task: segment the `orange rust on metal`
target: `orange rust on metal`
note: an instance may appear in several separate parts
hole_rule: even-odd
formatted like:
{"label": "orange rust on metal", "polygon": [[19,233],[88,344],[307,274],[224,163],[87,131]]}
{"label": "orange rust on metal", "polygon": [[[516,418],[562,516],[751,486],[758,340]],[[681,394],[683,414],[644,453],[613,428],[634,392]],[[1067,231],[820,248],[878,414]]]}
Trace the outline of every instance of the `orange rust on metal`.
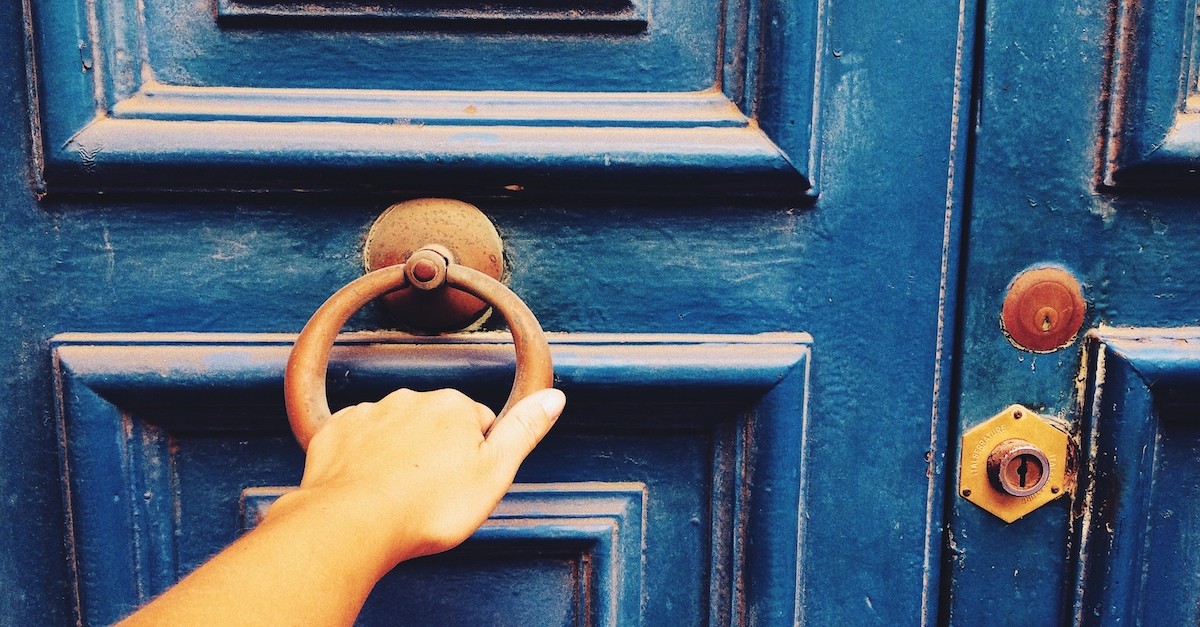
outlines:
{"label": "orange rust on metal", "polygon": [[434,290],[440,288],[444,285],[449,266],[454,263],[453,257],[445,248],[438,246],[430,246],[414,252],[408,259],[406,263],[406,275],[411,286],[421,290]]}
{"label": "orange rust on metal", "polygon": [[[285,368],[284,395],[289,422],[299,444],[305,449],[313,436],[331,414],[326,395],[326,371],[336,336],[349,317],[364,305],[384,293],[403,288],[408,284],[407,267],[403,264],[388,266],[371,272],[351,282],[336,292],[316,311],[297,338]],[[446,270],[444,292],[456,287],[489,303],[503,316],[511,330],[516,354],[516,371],[512,389],[505,406],[499,413],[500,419],[518,401],[537,391],[551,387],[553,383],[553,368],[548,343],[539,323],[525,304],[509,289],[491,277],[469,267],[452,264]]]}
{"label": "orange rust on metal", "polygon": [[[502,280],[506,272],[500,236],[488,218],[473,205],[452,199],[429,198],[406,201],[392,206],[379,217],[370,229],[364,250],[364,261],[368,272],[403,263],[418,250],[435,245],[445,248],[450,262],[474,269],[498,281]],[[486,302],[460,289],[398,289],[381,297],[382,305],[393,319],[408,330],[425,333],[436,333],[464,329],[485,320],[490,312]],[[436,269],[423,263],[420,268],[412,269],[419,276],[429,276]]]}
{"label": "orange rust on metal", "polygon": [[1079,283],[1071,274],[1059,268],[1044,267],[1023,271],[1011,283],[1003,303],[1001,315],[1001,326],[1008,339],[1018,348],[1033,352],[1043,353],[1052,352],[1068,345],[1074,340],[1083,324],[1086,308]]}

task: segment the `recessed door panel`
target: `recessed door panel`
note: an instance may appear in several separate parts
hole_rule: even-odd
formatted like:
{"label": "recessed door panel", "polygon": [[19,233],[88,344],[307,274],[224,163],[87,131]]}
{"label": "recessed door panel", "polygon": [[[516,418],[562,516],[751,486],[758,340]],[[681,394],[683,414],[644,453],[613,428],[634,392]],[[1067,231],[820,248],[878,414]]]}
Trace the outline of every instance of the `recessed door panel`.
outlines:
{"label": "recessed door panel", "polygon": [[[405,563],[382,582],[362,614],[367,624],[430,624],[495,624],[495,615],[526,624],[776,624],[793,621],[801,598],[795,571],[803,540],[796,512],[801,510],[808,338],[802,335],[738,336],[619,336],[562,336],[552,340],[557,374],[572,407],[520,471],[516,486],[471,540],[445,555]],[[84,624],[107,624],[163,590],[251,526],[280,491],[299,482],[303,459],[283,416],[281,386],[289,339],[278,336],[127,336],[63,335],[54,343],[61,393],[60,413],[79,611]],[[401,385],[422,389],[459,385],[482,400],[497,401],[507,392],[513,349],[498,335],[416,340],[405,336],[368,334],[348,337],[337,347],[330,370],[336,405],[371,398]]]}
{"label": "recessed door panel", "polygon": [[1083,513],[1076,526],[1078,577],[1076,582],[1075,619],[1082,624],[1118,622],[1148,625],[1179,625],[1200,623],[1200,541],[1200,399],[1200,328],[1183,329],[1104,329],[1090,337],[1085,460],[1078,507]]}
{"label": "recessed door panel", "polygon": [[[380,581],[359,616],[362,624],[545,625],[631,625],[641,621],[643,552],[647,537],[643,516],[646,505],[646,484],[582,482],[551,484],[514,484],[487,522],[461,547],[448,553],[405,562]],[[293,488],[264,488],[243,489],[241,506],[243,529],[254,526],[276,498]]]}

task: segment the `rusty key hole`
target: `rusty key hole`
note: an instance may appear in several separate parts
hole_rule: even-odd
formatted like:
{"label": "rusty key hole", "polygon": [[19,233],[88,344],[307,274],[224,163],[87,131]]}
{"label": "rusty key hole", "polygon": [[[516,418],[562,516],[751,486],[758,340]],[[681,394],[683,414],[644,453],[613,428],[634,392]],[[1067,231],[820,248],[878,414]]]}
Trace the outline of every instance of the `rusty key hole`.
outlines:
{"label": "rusty key hole", "polygon": [[1026,488],[1028,476],[1032,474],[1034,479],[1029,483],[1036,483],[1038,477],[1040,477],[1042,471],[1040,465],[1034,456],[1027,454],[1021,454],[1013,464],[1015,467],[1015,471],[1018,476],[1018,484],[1020,488]]}
{"label": "rusty key hole", "polygon": [[1087,309],[1078,280],[1067,271],[1054,267],[1042,267],[1024,271],[1014,278],[1008,289],[1001,310],[1000,323],[1004,333],[1015,346],[1021,349],[1039,353],[1050,352],[1060,349],[1071,343],[1081,329]]}
{"label": "rusty key hole", "polygon": [[1049,475],[1049,460],[1039,448],[1026,441],[1018,439],[1010,439],[1002,442],[994,448],[988,458],[988,473],[994,488],[1006,494],[1015,497],[1025,497],[1036,493],[1044,487]]}
{"label": "rusty key hole", "polygon": [[1058,311],[1050,307],[1043,307],[1036,315],[1043,333],[1049,333],[1057,324],[1059,315]]}

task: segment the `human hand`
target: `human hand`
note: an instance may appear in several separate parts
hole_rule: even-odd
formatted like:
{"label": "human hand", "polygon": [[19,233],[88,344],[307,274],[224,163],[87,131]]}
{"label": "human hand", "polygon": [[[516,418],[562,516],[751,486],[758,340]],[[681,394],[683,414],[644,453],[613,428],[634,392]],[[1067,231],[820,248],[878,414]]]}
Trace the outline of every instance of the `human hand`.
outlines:
{"label": "human hand", "polygon": [[357,541],[378,542],[381,549],[380,575],[405,559],[444,551],[460,544],[484,522],[511,484],[521,462],[548,431],[563,409],[565,398],[559,390],[542,390],[518,402],[499,423],[492,411],[453,389],[424,393],[402,389],[375,403],[364,403],[338,411],[311,439],[300,489],[280,499],[267,515],[283,516],[298,507],[336,508]]}

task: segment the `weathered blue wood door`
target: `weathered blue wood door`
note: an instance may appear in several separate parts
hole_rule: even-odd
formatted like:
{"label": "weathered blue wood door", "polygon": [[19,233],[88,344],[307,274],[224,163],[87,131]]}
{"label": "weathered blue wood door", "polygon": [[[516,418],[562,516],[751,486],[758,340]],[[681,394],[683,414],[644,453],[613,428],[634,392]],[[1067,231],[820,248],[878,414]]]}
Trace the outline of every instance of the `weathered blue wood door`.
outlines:
{"label": "weathered blue wood door", "polygon": [[[1200,274],[1197,168],[1200,164],[1196,127],[1195,3],[1174,1],[1114,2],[1005,7],[990,2],[980,16],[973,171],[962,282],[962,340],[957,425],[965,431],[1014,402],[1061,421],[1074,440],[1078,478],[1069,494],[1008,525],[950,492],[944,619],[953,624],[1184,625],[1200,621],[1197,544],[1200,449],[1196,426],[1197,332]],[[1087,308],[1082,334],[1043,354],[1020,350],[1000,331],[999,316],[1010,281],[1028,268],[1050,265],[1066,270],[1081,283]]]}
{"label": "weathered blue wood door", "polygon": [[[953,3],[889,7],[859,0],[675,0],[385,3],[236,0],[29,0],[0,7],[0,174],[3,403],[0,407],[0,620],[7,624],[103,624],[160,590],[235,536],[278,491],[298,481],[301,456],[286,430],[279,387],[285,345],[325,297],[362,272],[361,242],[374,217],[398,199],[435,195],[473,201],[499,226],[511,264],[510,284],[549,329],[571,407],[491,521],[460,551],[405,566],[382,583],[363,621],[468,624],[930,624],[949,614],[950,584],[965,575],[943,567],[944,515],[953,477],[955,322],[971,110],[975,6]],[[491,335],[415,341],[387,333],[348,336],[338,355],[337,401],[371,397],[397,385],[459,387],[487,401],[499,400],[507,388],[507,344]],[[370,309],[350,321],[351,332],[386,329],[386,317]],[[1088,126],[1090,108],[1049,127]],[[1000,258],[1025,264],[1014,246]]]}

